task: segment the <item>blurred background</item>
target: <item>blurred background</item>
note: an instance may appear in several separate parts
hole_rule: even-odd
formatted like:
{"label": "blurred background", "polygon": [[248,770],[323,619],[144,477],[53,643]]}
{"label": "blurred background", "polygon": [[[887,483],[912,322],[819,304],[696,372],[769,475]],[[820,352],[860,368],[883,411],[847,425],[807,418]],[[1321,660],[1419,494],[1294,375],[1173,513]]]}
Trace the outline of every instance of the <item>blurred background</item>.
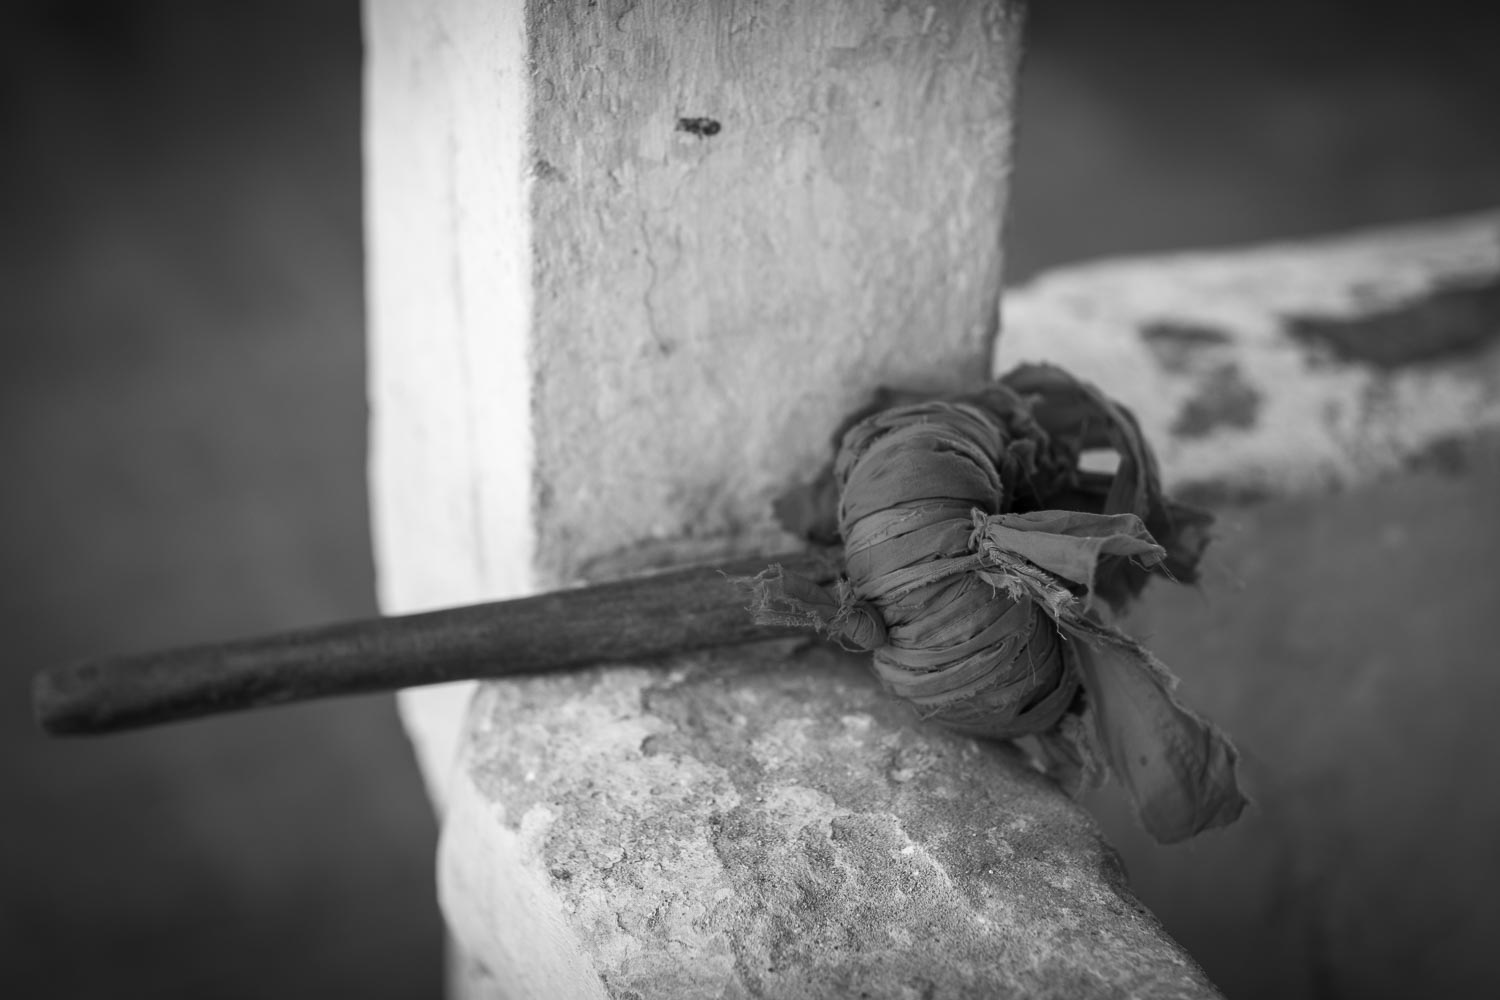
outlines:
{"label": "blurred background", "polygon": [[[360,28],[357,2],[56,2],[0,7],[0,571],[0,619],[7,647],[0,707],[0,994],[9,997],[439,997],[442,934],[430,875],[437,833],[389,697],[353,698],[92,741],[47,742],[32,730],[26,688],[34,668],[70,658],[280,629],[375,612],[365,493],[360,170]],[[1255,774],[1259,810],[1231,835],[1163,853],[1142,844],[1108,799],[1094,803],[1145,898],[1231,997],[1361,997],[1500,992],[1490,948],[1500,931],[1500,806],[1497,801],[1500,609],[1500,458],[1481,441],[1456,460],[1344,495],[1228,509],[1218,573],[1202,591],[1153,600],[1142,620],[1197,702],[1237,733]],[[1309,235],[1500,205],[1500,32],[1479,6],[1435,0],[1413,8],[1318,0],[1293,6],[1056,0],[1032,11],[1008,242],[1010,281],[1084,257]]]}

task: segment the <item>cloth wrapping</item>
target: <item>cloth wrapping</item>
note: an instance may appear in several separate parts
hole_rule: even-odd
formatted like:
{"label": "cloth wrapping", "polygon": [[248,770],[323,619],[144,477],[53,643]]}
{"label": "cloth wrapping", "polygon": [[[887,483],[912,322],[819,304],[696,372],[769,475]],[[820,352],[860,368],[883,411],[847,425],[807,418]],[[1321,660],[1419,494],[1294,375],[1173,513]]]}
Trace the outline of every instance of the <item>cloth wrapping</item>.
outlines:
{"label": "cloth wrapping", "polygon": [[[1236,751],[1222,733],[1175,699],[1173,676],[1145,648],[1109,623],[1108,614],[1136,596],[1153,573],[1190,582],[1208,537],[1209,515],[1163,497],[1154,458],[1129,412],[1055,366],[1029,365],[1017,369],[978,392],[949,399],[899,403],[865,415],[844,432],[830,471],[785,509],[799,510],[803,529],[814,536],[835,499],[837,533],[844,546],[845,576],[830,590],[772,567],[755,580],[756,614],[761,621],[802,624],[829,634],[848,648],[873,650],[874,671],[888,689],[940,724],[981,738],[1035,737],[1042,764],[1073,791],[1112,775],[1123,785],[1146,829],[1165,844],[1235,820],[1246,803],[1235,782]],[[1111,448],[1120,459],[1113,474],[1088,473],[1078,467],[1082,451]]]}

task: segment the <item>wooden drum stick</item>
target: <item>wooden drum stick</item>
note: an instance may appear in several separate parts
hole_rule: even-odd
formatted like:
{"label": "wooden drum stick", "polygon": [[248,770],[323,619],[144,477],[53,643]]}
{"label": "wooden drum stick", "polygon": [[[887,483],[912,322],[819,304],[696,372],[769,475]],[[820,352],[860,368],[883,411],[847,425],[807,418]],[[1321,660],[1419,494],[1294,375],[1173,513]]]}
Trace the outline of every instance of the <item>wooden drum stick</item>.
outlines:
{"label": "wooden drum stick", "polygon": [[748,610],[749,592],[734,580],[752,576],[775,562],[796,573],[830,583],[837,574],[837,560],[824,553],[793,553],[685,569],[511,600],[410,615],[341,623],[279,634],[135,655],[105,657],[47,669],[34,678],[33,697],[37,722],[51,734],[94,734],[249,708],[338,695],[382,691],[458,680],[550,671],[606,662],[629,661],[807,633],[803,628],[755,624]]}

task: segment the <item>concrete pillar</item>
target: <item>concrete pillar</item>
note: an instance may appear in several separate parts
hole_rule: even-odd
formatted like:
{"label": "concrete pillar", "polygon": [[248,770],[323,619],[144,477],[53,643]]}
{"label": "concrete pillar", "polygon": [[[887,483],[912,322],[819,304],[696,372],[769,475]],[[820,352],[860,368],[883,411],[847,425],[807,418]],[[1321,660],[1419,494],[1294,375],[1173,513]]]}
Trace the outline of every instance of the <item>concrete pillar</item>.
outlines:
{"label": "concrete pillar", "polygon": [[[368,193],[374,518],[382,605],[389,613],[504,596],[676,562],[785,547],[770,501],[826,460],[830,430],[879,384],[950,386],[985,374],[997,325],[1003,215],[1020,21],[1017,2],[500,2],[367,0]],[[941,733],[880,693],[862,662],[786,646],[407,694],[402,706],[444,819],[438,885],[458,955],[453,992],[466,997],[931,996],[1210,995],[1203,977],[1125,892],[1118,867],[1086,817],[1009,750]]]}

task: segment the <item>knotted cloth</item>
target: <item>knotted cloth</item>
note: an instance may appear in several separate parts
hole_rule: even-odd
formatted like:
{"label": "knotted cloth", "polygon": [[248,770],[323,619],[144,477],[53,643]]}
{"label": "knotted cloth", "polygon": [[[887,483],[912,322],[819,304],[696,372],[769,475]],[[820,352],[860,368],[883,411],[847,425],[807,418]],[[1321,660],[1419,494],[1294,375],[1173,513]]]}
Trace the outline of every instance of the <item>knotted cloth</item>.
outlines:
{"label": "knotted cloth", "polygon": [[[1148,650],[1108,622],[1107,609],[1120,610],[1155,573],[1190,582],[1208,537],[1209,514],[1163,497],[1155,460],[1130,412],[1053,365],[1026,365],[973,393],[941,400],[905,401],[870,412],[844,432],[830,471],[780,508],[808,537],[836,534],[843,544],[844,576],[830,589],[772,567],[753,580],[757,620],[817,628],[851,649],[873,650],[874,671],[888,689],[947,727],[988,739],[1033,736],[1039,762],[1073,791],[1115,775],[1132,799],[1145,829],[1166,844],[1237,819],[1245,803],[1235,777],[1236,752],[1224,735],[1174,698],[1175,679]],[[1110,475],[1080,469],[1082,451],[1113,449],[1119,464]]]}

